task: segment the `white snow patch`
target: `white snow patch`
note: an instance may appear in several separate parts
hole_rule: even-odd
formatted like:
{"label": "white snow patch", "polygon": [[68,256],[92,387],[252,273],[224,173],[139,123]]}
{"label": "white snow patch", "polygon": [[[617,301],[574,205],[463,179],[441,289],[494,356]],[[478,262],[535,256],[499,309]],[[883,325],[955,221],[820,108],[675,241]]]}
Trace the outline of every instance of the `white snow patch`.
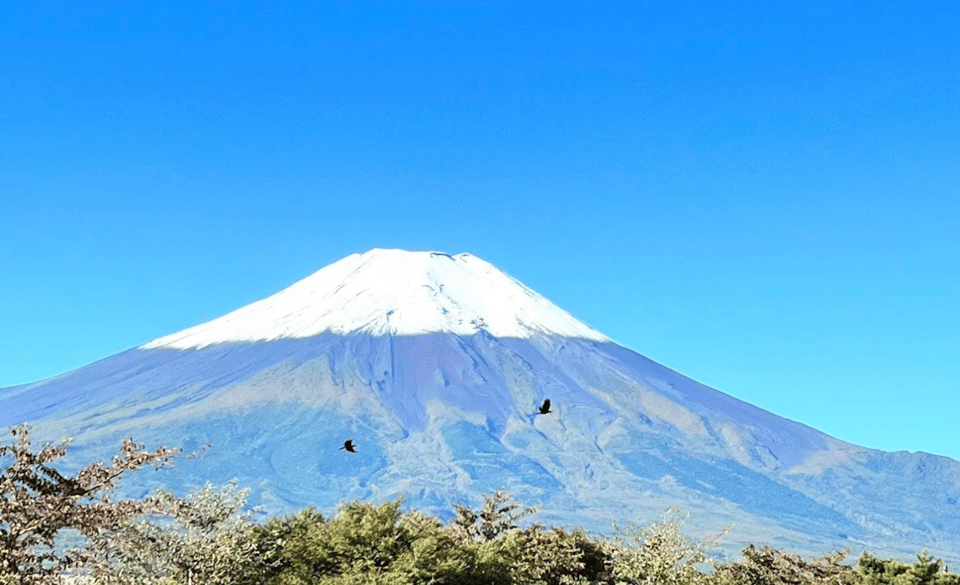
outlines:
{"label": "white snow patch", "polygon": [[851,463],[855,461],[855,456],[870,450],[844,443],[838,442],[839,446],[831,445],[826,449],[813,452],[801,463],[788,470],[786,475],[802,475],[819,476],[826,472]]}
{"label": "white snow patch", "polygon": [[146,343],[141,348],[199,348],[219,343],[266,341],[284,338],[307,338],[326,332],[341,334],[361,332],[377,335],[414,335],[437,332],[471,335],[483,330],[497,337],[529,338],[539,334],[607,341],[605,336],[579,321],[540,295],[487,262],[466,253],[453,256],[442,253],[376,249],[363,254],[354,254],[330,265],[278,293],[208,322]]}

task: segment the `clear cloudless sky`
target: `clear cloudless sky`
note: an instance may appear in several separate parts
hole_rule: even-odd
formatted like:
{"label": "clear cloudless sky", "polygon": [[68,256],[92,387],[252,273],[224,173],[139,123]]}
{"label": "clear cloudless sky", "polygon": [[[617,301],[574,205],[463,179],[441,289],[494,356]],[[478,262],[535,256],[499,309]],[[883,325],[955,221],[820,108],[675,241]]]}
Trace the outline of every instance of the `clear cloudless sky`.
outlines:
{"label": "clear cloudless sky", "polygon": [[0,388],[51,377],[256,301],[349,254],[380,247],[472,253],[491,262],[622,344],[726,393],[857,444],[889,450],[919,450],[960,458],[960,6],[956,1],[704,2],[180,2],[7,0],[0,5]]}

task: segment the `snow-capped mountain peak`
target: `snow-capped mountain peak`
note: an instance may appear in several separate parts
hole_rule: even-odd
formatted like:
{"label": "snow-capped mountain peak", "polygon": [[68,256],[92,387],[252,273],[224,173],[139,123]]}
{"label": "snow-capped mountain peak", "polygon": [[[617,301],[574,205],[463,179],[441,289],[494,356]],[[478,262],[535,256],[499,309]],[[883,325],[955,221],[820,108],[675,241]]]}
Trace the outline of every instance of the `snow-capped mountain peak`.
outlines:
{"label": "snow-capped mountain peak", "polygon": [[579,321],[543,297],[487,262],[469,254],[448,255],[444,253],[375,249],[363,254],[354,254],[324,268],[278,293],[211,321],[146,343],[142,348],[197,348],[222,343],[311,337],[325,332],[338,333],[364,332],[376,335],[415,335],[438,332],[468,335],[483,330],[497,337],[527,338],[539,334],[550,334],[566,337],[608,341],[602,334]]}

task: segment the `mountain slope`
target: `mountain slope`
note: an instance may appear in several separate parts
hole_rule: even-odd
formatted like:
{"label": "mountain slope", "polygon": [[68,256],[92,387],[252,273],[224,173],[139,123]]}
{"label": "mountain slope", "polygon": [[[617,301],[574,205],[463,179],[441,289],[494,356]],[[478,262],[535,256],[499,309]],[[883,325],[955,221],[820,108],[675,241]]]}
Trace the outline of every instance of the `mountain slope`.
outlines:
{"label": "mountain slope", "polygon": [[[148,489],[153,481],[182,490],[209,479],[223,482],[235,477],[253,489],[254,501],[275,512],[313,505],[329,512],[342,499],[404,497],[412,505],[440,513],[498,487],[506,487],[528,504],[541,504],[540,519],[609,532],[611,520],[648,520],[670,505],[692,511],[692,527],[706,532],[733,525],[727,541],[733,548],[752,540],[816,553],[840,546],[909,555],[925,548],[948,559],[960,556],[960,462],[924,454],[884,453],[851,445],[713,390],[614,343],[508,276],[475,257],[379,250],[346,258],[271,297],[210,322],[135,348],[48,381],[0,390],[0,426],[31,421],[40,437],[75,436],[80,458],[109,454],[121,436],[206,450],[130,489]],[[359,446],[356,455],[336,450],[349,437]],[[553,401],[551,415],[533,414],[545,397]]]}

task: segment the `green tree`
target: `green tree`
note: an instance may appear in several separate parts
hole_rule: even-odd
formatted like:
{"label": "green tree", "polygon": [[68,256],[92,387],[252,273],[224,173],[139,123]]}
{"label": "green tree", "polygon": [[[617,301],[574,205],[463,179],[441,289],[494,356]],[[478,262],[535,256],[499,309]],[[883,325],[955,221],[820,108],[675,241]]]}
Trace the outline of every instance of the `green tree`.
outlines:
{"label": "green tree", "polygon": [[517,524],[519,520],[536,512],[536,508],[530,507],[525,508],[503,489],[499,489],[491,495],[482,495],[483,503],[480,511],[475,511],[463,504],[455,505],[455,518],[451,521],[451,526],[455,532],[460,534],[461,538],[472,540],[476,542],[493,542],[503,535],[518,528]]}
{"label": "green tree", "polygon": [[[475,561],[474,567],[476,575],[486,583],[514,583],[516,574],[524,572],[520,566],[526,539],[521,534],[517,523],[521,519],[534,513],[536,509],[529,507],[525,508],[504,490],[500,489],[490,495],[483,495],[481,509],[475,510],[463,504],[457,504],[454,510],[456,515],[449,525],[449,532],[462,549],[470,554]],[[533,571],[525,571],[529,576]]]}
{"label": "green tree", "polygon": [[514,583],[518,585],[558,585],[570,583],[594,583],[606,578],[608,558],[598,543],[591,541],[582,530],[570,532],[558,527],[548,529],[536,522],[522,529],[518,525],[519,521],[536,512],[535,508],[523,506],[502,489],[484,497],[480,510],[474,510],[463,504],[455,506],[456,517],[450,524],[450,530],[461,546],[475,557],[477,574],[488,583]]}
{"label": "green tree", "polygon": [[926,552],[920,554],[916,563],[908,565],[892,559],[883,560],[864,552],[859,561],[859,568],[863,585],[960,585],[960,575],[945,572],[941,559],[934,560],[932,556]]}
{"label": "green tree", "polygon": [[305,552],[309,548],[296,545],[304,540],[326,522],[321,513],[313,508],[306,508],[293,515],[280,518],[272,518],[262,525],[253,525],[247,535],[250,545],[250,563],[246,565],[237,578],[237,585],[259,585],[265,583],[279,582],[281,576],[303,572],[310,559],[296,552]]}
{"label": "green tree", "polygon": [[251,533],[250,540],[254,545],[256,562],[252,573],[245,576],[240,582],[279,585],[411,584],[464,584],[497,583],[481,578],[475,555],[458,544],[448,530],[435,518],[416,513],[402,514],[400,499],[378,505],[357,501],[341,505],[336,516],[329,521],[313,510],[302,511],[295,516],[269,522]]}

